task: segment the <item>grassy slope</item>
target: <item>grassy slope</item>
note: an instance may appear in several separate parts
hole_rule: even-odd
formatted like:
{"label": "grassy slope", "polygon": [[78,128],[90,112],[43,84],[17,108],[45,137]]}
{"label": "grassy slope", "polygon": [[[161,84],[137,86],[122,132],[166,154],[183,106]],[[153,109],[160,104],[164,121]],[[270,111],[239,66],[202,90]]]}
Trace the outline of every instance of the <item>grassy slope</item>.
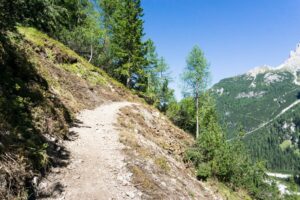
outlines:
{"label": "grassy slope", "polygon": [[[74,122],[74,114],[83,109],[90,109],[108,101],[119,101],[123,100],[144,102],[100,69],[93,66],[64,45],[50,38],[46,35],[32,28],[18,27],[18,33],[10,33],[4,37],[0,37],[0,67],[1,71],[0,78],[0,199],[26,199],[34,196],[34,184],[32,180],[34,176],[41,177],[53,165],[66,165],[69,155],[59,141],[69,138],[69,128]],[[220,187],[219,183],[213,183],[214,187],[220,188],[221,193],[232,199],[242,199],[238,195],[230,191],[224,186]],[[160,166],[167,166],[161,158],[156,160],[156,164]],[[166,142],[164,148],[169,148]]]}

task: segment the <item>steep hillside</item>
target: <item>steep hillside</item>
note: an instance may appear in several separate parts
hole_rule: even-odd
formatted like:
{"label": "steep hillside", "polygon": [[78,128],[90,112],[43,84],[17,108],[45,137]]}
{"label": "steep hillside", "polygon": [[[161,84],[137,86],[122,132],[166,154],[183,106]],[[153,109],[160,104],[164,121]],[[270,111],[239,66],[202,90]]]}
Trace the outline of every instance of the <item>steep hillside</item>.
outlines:
{"label": "steep hillside", "polygon": [[[0,199],[55,199],[59,198],[76,199],[81,195],[90,199],[103,195],[108,198],[127,199],[150,199],[154,197],[160,199],[173,199],[179,197],[183,199],[220,199],[218,188],[198,181],[193,174],[193,169],[183,162],[183,153],[189,144],[194,142],[191,136],[177,128],[155,109],[144,105],[143,101],[129,91],[101,70],[91,65],[85,60],[60,43],[31,28],[18,27],[18,33],[11,33],[7,36],[0,38],[0,65],[2,73],[0,75]],[[115,115],[122,107],[133,104],[133,107],[123,108],[118,120]],[[232,196],[238,199],[245,198],[234,193],[226,195]],[[227,186],[221,189],[228,193]],[[100,193],[101,189],[106,188],[105,193]],[[128,103],[118,103],[124,100]]]}
{"label": "steep hillside", "polygon": [[231,78],[224,79],[213,86],[211,90],[217,101],[217,107],[221,122],[227,131],[229,140],[235,138],[242,128],[245,132],[245,140],[254,159],[264,159],[268,160],[268,164],[271,169],[290,171],[297,171],[299,167],[299,161],[300,157],[299,150],[299,140],[300,94],[299,78],[300,64],[300,48],[298,44],[296,51],[292,51],[289,58],[281,65],[275,68],[267,66],[258,67],[251,70],[245,74]]}
{"label": "steep hillside", "polygon": [[[212,193],[211,191],[205,189],[203,184],[195,179],[190,170],[182,161],[184,152],[193,142],[193,138],[170,123],[167,118],[157,111],[146,106],[135,105],[132,107],[123,108],[119,118],[119,126],[121,133],[121,140],[126,146],[125,152],[127,156],[128,164],[129,168],[133,174],[133,181],[141,191],[145,193],[147,199],[197,199],[212,198]],[[213,199],[218,199],[215,196]]]}
{"label": "steep hillside", "polygon": [[207,182],[196,181],[195,177],[195,172],[191,163],[185,164],[182,161],[184,157],[186,149],[190,147],[195,141],[191,136],[172,124],[165,116],[149,106],[145,105],[134,104],[133,106],[129,106],[121,109],[118,120],[119,120],[118,126],[120,131],[120,140],[125,146],[124,152],[126,156],[126,161],[132,174],[132,180],[138,189],[143,192],[144,199],[230,199],[234,200],[239,199],[251,199],[245,190],[239,189],[236,191],[229,189],[226,185],[221,183],[216,180],[210,180]]}
{"label": "steep hillside", "polygon": [[31,182],[32,177],[40,176],[40,172],[46,172],[49,166],[64,165],[69,155],[58,141],[69,138],[69,127],[76,121],[74,115],[77,111],[88,108],[93,108],[107,101],[117,101],[123,99],[134,99],[132,95],[118,83],[109,77],[101,70],[91,65],[72,51],[58,42],[31,28],[18,28],[20,34],[12,33],[5,37],[1,35],[0,52],[0,65],[1,69],[0,78],[0,160],[0,199],[9,199],[18,196],[22,197],[26,196],[25,187],[31,193],[33,189]]}

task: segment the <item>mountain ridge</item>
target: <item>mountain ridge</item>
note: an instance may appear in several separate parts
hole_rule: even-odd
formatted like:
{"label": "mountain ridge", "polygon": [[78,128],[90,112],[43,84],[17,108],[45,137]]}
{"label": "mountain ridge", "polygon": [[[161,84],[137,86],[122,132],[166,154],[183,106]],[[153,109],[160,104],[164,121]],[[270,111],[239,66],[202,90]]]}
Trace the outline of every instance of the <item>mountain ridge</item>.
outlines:
{"label": "mountain ridge", "polygon": [[271,72],[275,73],[281,71],[287,71],[293,73],[295,77],[295,84],[300,85],[300,82],[298,82],[297,73],[300,69],[300,43],[298,43],[295,50],[290,51],[289,57],[281,64],[275,67],[273,67],[269,65],[264,65],[253,68],[246,72],[246,74],[250,76],[255,77],[259,74],[268,73],[266,72]]}
{"label": "mountain ridge", "polygon": [[[287,156],[291,160],[299,160],[299,135],[300,123],[298,113],[300,110],[299,102],[300,86],[299,78],[300,62],[300,45],[298,44],[295,51],[291,51],[289,58],[277,67],[273,67],[266,65],[254,68],[241,75],[223,79],[212,87],[210,90],[216,101],[216,105],[220,121],[227,133],[228,141],[239,135],[240,129],[245,132],[244,140],[254,160],[264,159],[268,161],[268,165],[270,169],[279,170],[288,170],[297,171],[299,167],[297,163],[289,165],[281,163]],[[284,128],[286,124],[291,124],[295,124],[295,130],[290,132]],[[258,142],[258,138],[262,139]]]}

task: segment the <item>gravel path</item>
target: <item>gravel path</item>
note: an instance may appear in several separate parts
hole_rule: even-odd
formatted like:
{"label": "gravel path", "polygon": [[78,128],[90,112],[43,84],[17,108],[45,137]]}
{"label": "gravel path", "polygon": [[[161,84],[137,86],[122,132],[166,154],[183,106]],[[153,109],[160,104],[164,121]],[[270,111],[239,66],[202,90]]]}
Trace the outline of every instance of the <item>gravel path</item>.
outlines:
{"label": "gravel path", "polygon": [[57,185],[57,180],[63,187],[63,191],[47,199],[59,199],[74,200],[83,199],[87,200],[114,199],[141,199],[142,193],[137,190],[130,182],[132,175],[126,167],[122,150],[124,147],[119,141],[119,136],[117,131],[114,126],[117,121],[117,114],[120,108],[131,105],[129,102],[115,102],[103,105],[93,110],[85,110],[78,115],[77,119],[83,122],[70,130],[78,134],[78,138],[73,141],[66,142],[66,146],[71,155],[71,161],[67,168],[63,168],[57,173],[50,174],[46,181],[41,183],[40,187],[45,189],[51,187],[55,184]]}

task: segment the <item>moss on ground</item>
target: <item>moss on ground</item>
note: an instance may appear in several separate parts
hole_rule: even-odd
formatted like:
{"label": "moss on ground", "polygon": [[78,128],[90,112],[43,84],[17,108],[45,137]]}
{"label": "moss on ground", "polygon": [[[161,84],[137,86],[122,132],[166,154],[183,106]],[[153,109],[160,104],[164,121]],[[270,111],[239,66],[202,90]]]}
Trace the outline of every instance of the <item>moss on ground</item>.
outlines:
{"label": "moss on ground", "polygon": [[58,50],[61,55],[67,62],[57,66],[62,68],[89,81],[93,84],[113,84],[116,86],[128,91],[123,85],[106,74],[103,70],[99,68],[94,66],[85,59],[81,57],[73,51],[58,41],[51,38],[45,34],[39,31],[34,28],[28,27],[18,27],[18,32],[23,35],[24,35],[25,39],[29,41],[34,45],[36,49],[45,50],[49,60],[53,60],[58,59],[54,55]]}

